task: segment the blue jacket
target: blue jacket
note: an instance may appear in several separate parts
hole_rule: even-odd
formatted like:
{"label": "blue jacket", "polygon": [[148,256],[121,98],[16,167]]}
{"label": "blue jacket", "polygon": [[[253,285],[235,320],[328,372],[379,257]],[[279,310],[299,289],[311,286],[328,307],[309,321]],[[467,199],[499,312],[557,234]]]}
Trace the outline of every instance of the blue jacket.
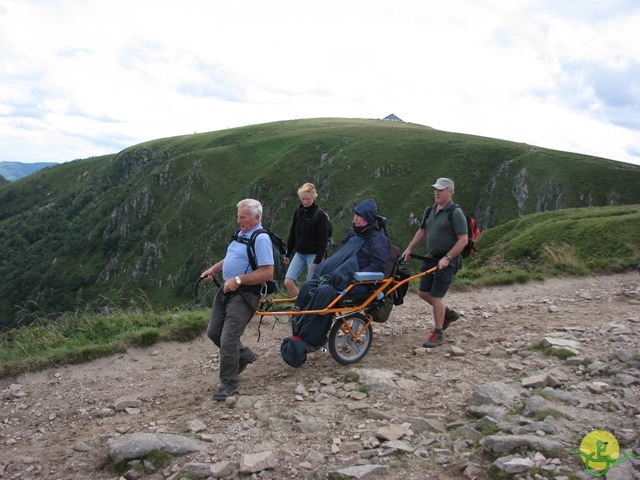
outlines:
{"label": "blue jacket", "polygon": [[341,247],[330,257],[319,264],[314,273],[314,277],[318,278],[329,275],[331,284],[340,291],[353,281],[355,272],[384,272],[388,261],[390,241],[379,229],[377,221],[377,204],[372,198],[363,201],[354,208],[354,212],[367,221],[367,227],[363,229],[352,227],[342,241]]}

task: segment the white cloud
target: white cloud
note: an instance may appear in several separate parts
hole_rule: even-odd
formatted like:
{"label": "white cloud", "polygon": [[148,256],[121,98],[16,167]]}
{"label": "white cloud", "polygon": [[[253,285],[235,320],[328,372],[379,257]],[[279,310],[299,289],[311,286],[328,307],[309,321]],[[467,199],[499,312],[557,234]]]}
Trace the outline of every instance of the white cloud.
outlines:
{"label": "white cloud", "polygon": [[529,0],[511,2],[459,0],[453,2],[329,0],[317,5],[292,0],[220,2],[190,0],[174,3],[140,0],[6,0],[0,12],[0,160],[31,161],[63,161],[118,151],[133,144],[156,138],[280,120],[320,117],[381,118],[392,112],[405,120],[445,130],[495,137],[640,164],[640,128],[634,114],[640,101],[639,82],[640,48],[634,26],[640,22],[640,9],[630,1],[617,2]]}

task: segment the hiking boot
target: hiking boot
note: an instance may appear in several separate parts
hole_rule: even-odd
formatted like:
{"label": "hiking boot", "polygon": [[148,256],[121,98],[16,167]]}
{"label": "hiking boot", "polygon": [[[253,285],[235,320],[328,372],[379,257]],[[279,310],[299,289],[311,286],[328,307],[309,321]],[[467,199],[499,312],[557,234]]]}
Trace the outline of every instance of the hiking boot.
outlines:
{"label": "hiking boot", "polygon": [[442,332],[438,332],[434,331],[432,331],[430,336],[422,345],[422,347],[427,348],[434,348],[443,344],[444,340],[443,339],[443,334]]}
{"label": "hiking boot", "polygon": [[213,399],[217,401],[224,401],[228,398],[239,393],[239,391],[237,387],[224,386],[220,386],[217,392],[213,395]]}
{"label": "hiking boot", "polygon": [[454,310],[449,308],[450,307],[446,307],[445,315],[445,319],[443,325],[443,330],[445,330],[454,322],[460,317],[460,314]]}
{"label": "hiking boot", "polygon": [[242,360],[239,362],[238,375],[242,373],[246,368],[248,365],[249,364],[256,362],[258,358],[258,355],[254,353],[253,359],[247,362]]}

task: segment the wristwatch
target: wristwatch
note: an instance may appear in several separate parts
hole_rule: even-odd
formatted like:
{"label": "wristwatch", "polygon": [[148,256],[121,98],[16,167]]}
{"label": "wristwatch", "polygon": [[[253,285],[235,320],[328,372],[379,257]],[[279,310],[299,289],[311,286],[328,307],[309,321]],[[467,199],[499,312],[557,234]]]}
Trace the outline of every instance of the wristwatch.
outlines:
{"label": "wristwatch", "polygon": [[241,280],[239,276],[236,276],[235,279],[237,285],[241,285],[242,281],[241,283]]}
{"label": "wristwatch", "polygon": [[445,258],[448,258],[446,259],[450,262],[452,261],[452,257],[448,255],[446,255]]}

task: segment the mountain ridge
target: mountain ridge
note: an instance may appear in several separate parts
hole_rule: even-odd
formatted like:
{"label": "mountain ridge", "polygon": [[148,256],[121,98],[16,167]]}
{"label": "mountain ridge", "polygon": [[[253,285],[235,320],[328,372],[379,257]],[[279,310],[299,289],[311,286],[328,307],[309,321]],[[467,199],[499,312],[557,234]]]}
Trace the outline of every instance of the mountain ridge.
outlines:
{"label": "mountain ridge", "polygon": [[390,234],[394,243],[405,246],[417,227],[424,208],[434,201],[430,185],[441,175],[456,180],[455,200],[486,230],[532,213],[582,207],[640,204],[640,167],[620,162],[483,137],[439,131],[419,125],[378,120],[342,119],[310,119],[279,122],[154,140],[127,148],[119,153],[66,162],[0,187],[0,223],[2,227],[4,263],[0,283],[0,314],[9,319],[73,310],[99,304],[104,308],[131,303],[134,291],[156,306],[180,305],[190,300],[192,282],[202,270],[221,257],[235,227],[235,204],[243,197],[257,198],[264,204],[264,224],[286,238],[293,211],[299,202],[295,190],[304,182],[313,181],[319,190],[318,204],[329,213],[336,228],[335,243],[350,224],[352,207],[364,198],[373,197],[380,203],[380,213],[388,217]]}
{"label": "mountain ridge", "polygon": [[44,168],[54,166],[59,164],[52,162],[42,162],[30,163],[16,162],[0,161],[0,177],[5,179],[7,181],[14,181],[36,172]]}

